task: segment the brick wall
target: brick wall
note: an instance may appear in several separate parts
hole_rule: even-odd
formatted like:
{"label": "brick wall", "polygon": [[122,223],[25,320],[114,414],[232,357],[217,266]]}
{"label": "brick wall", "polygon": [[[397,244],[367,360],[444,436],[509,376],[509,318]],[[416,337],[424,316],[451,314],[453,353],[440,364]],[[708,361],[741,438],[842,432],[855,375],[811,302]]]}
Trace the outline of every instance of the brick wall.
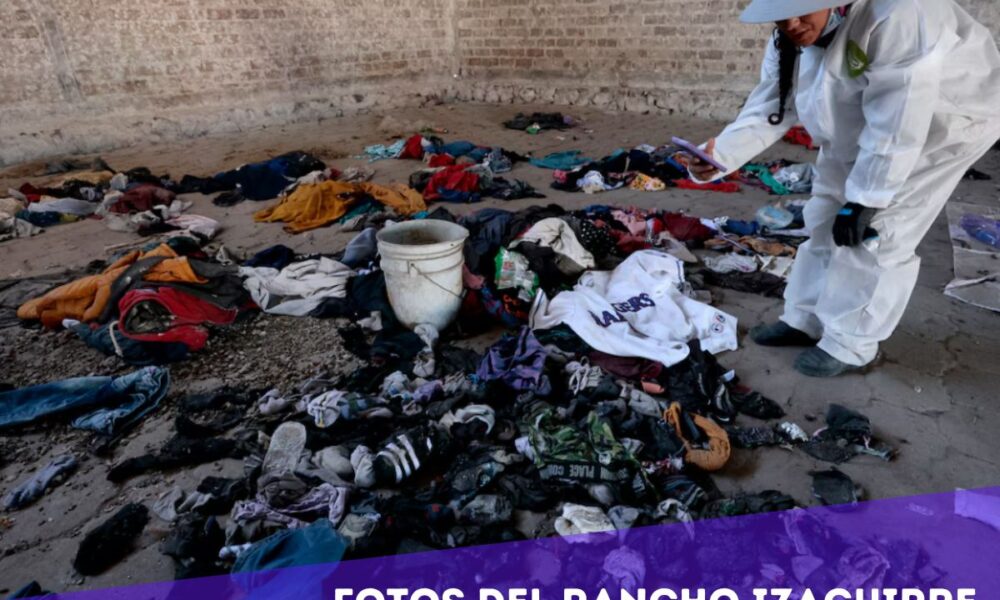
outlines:
{"label": "brick wall", "polygon": [[0,5],[0,39],[4,40],[0,67],[0,164],[38,155],[94,149],[126,143],[227,130],[276,121],[310,118],[366,106],[409,102],[441,88],[432,78],[451,73],[453,56],[452,0],[99,0],[1,0]]}
{"label": "brick wall", "polygon": [[[533,82],[520,92],[575,101],[584,98],[595,104],[625,109],[674,108],[695,112],[707,105],[730,109],[759,72],[759,55],[767,28],[738,25],[734,20],[743,2],[727,0],[459,0],[456,12],[461,70],[465,76],[478,81]],[[699,106],[684,106],[685,99]]]}
{"label": "brick wall", "polygon": [[[463,77],[472,82],[467,95],[468,99],[499,102],[544,101],[560,104],[586,104],[626,111],[677,111],[726,120],[735,113],[758,78],[765,40],[773,26],[753,26],[740,23],[737,16],[750,0],[455,0],[458,60]],[[996,0],[957,0],[977,18],[988,25],[1000,40],[1000,3]]]}
{"label": "brick wall", "polygon": [[[0,38],[5,40],[0,69],[0,164],[60,153],[92,151],[115,146],[241,129],[264,124],[312,119],[351,110],[418,103],[435,96],[474,101],[585,104],[613,109],[675,111],[723,119],[733,115],[755,80],[768,27],[740,25],[736,16],[748,0],[297,0],[1,0]],[[1000,3],[995,0],[958,0],[963,4],[1000,37]]]}

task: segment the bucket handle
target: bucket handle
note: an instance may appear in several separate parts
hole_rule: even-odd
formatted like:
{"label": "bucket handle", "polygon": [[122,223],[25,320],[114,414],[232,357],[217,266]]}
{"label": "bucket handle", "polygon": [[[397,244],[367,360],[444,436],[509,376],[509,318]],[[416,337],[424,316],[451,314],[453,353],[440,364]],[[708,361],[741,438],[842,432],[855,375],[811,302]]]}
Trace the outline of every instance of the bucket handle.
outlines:
{"label": "bucket handle", "polygon": [[453,291],[446,288],[430,277],[428,273],[421,271],[415,262],[407,261],[407,274],[411,276],[418,275],[422,277],[440,289],[453,296],[459,299],[463,299],[463,295],[454,293]]}

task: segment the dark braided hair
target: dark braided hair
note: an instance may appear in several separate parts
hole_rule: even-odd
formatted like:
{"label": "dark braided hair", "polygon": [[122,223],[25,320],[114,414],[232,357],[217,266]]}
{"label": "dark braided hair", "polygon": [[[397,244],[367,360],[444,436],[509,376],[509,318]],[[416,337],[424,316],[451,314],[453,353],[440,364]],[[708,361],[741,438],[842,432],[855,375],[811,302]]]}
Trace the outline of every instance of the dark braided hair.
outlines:
{"label": "dark braided hair", "polygon": [[783,122],[786,109],[787,100],[792,90],[798,56],[801,51],[795,43],[784,33],[776,29],[774,42],[779,54],[779,110],[767,118],[772,125],[778,125]]}

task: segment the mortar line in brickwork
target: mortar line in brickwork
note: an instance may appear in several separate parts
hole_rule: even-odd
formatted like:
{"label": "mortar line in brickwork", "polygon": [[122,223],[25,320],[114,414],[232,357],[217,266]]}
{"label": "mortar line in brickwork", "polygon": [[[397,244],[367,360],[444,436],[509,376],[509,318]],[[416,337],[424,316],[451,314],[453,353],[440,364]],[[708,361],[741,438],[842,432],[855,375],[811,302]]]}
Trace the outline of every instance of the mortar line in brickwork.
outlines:
{"label": "mortar line in brickwork", "polygon": [[458,0],[445,0],[445,22],[449,24],[446,28],[446,47],[448,51],[448,66],[451,76],[458,76],[460,67],[460,61],[458,53],[458,16],[456,4]]}
{"label": "mortar line in brickwork", "polygon": [[65,37],[57,15],[49,0],[28,0],[27,4],[33,17],[42,33],[64,100],[70,103],[83,101],[83,97],[79,82],[72,67],[64,41]]}

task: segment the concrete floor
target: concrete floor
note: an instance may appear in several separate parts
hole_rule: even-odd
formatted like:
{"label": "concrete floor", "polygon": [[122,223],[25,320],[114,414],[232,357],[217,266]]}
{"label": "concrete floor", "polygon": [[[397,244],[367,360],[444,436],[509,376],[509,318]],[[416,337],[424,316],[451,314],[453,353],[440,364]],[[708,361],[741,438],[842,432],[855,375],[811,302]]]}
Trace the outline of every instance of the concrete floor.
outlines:
{"label": "concrete floor", "polygon": [[[744,336],[750,325],[775,319],[781,313],[781,300],[723,290],[717,293],[717,305],[740,319],[741,349],[719,356],[723,365],[735,369],[744,382],[783,404],[790,418],[810,431],[820,426],[827,404],[840,403],[870,416],[880,437],[899,447],[899,457],[890,463],[862,456],[840,468],[864,488],[870,499],[1000,484],[1000,336],[1000,315],[945,298],[941,289],[952,277],[952,254],[943,214],[919,248],[924,265],[910,306],[894,336],[883,345],[885,363],[871,374],[846,376],[832,381],[803,378],[790,368],[796,351],[759,348]],[[63,485],[33,507],[14,515],[14,525],[0,534],[0,593],[35,578],[55,590],[100,587],[172,578],[172,564],[155,547],[164,530],[153,527],[140,541],[140,550],[103,576],[83,581],[72,576],[70,565],[81,535],[126,501],[153,498],[180,478],[169,476],[119,488],[102,480],[105,466],[97,462],[79,476],[94,479],[92,487]],[[445,140],[464,139],[537,154],[575,148],[598,158],[619,147],[663,143],[675,134],[699,141],[719,131],[721,123],[647,115],[570,111],[586,121],[580,129],[531,136],[499,125],[518,111],[545,110],[552,107],[460,105],[398,111],[392,117],[405,123],[421,119],[448,129]],[[103,154],[107,161],[121,170],[142,165],[180,177],[184,173],[204,175],[296,148],[313,151],[340,168],[362,162],[353,156],[368,144],[388,141],[377,129],[383,115],[365,115],[160,146],[155,144]],[[97,221],[54,227],[39,237],[0,244],[0,278],[36,274],[105,257],[105,247],[134,239],[132,235],[109,232]],[[747,218],[771,198],[756,188],[732,195],[672,190],[652,194],[622,189],[595,197],[549,190],[550,172],[520,164],[511,175],[531,182],[550,196],[545,201],[578,208],[595,202],[689,211],[696,216]],[[735,452],[732,461],[716,478],[723,491],[781,489],[805,504],[811,503],[809,470],[828,467],[802,453],[770,448]],[[252,252],[279,242],[303,252],[331,252],[341,248],[351,236],[327,228],[292,237],[275,224],[254,224],[249,215],[264,204],[248,202],[226,209],[213,206],[207,197],[194,194],[192,212],[220,219],[227,228],[218,239],[235,251]],[[955,194],[964,201],[997,206],[1000,180],[1000,152],[993,151],[976,167],[994,176],[994,182],[963,182]],[[143,446],[164,440],[166,416],[159,415],[143,425],[138,436],[115,456],[136,455]],[[412,161],[375,162],[376,182],[404,181],[420,165]],[[38,452],[31,464],[16,462],[0,467],[0,490],[15,483],[52,454]],[[13,358],[0,367],[0,381],[41,382],[44,378]],[[20,184],[39,169],[38,163],[0,171],[0,186]],[[779,142],[764,157],[809,160],[813,153]],[[195,482],[208,473],[231,472],[238,465],[206,465],[182,476],[184,481]],[[492,200],[476,205],[447,207],[460,214],[501,203]],[[39,343],[63,343],[52,334],[43,334]],[[504,206],[516,210],[535,201],[517,201]],[[81,375],[95,366],[83,365]]]}

